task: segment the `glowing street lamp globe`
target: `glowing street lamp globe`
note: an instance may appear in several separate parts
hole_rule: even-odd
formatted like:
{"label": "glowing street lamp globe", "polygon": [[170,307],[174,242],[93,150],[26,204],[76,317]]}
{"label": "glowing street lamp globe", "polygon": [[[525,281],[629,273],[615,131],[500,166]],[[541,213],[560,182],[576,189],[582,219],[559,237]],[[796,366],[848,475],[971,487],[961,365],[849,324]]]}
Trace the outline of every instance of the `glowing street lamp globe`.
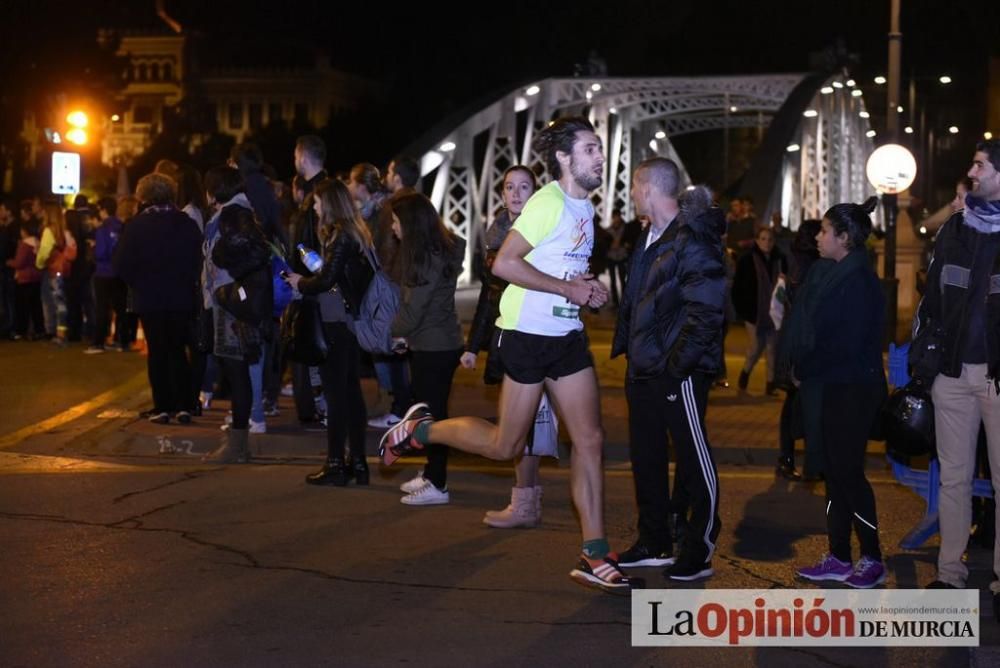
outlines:
{"label": "glowing street lamp globe", "polygon": [[898,194],[911,186],[916,176],[916,162],[911,152],[901,145],[895,144],[886,144],[875,150],[868,159],[866,166],[866,173],[869,183],[881,194]]}

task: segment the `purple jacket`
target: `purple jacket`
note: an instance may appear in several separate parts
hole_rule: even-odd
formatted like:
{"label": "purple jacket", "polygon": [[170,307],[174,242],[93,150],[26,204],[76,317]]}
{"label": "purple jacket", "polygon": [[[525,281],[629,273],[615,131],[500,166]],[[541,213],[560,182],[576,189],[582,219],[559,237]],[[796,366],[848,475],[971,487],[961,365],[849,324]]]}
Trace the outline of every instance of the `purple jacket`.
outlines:
{"label": "purple jacket", "polygon": [[112,264],[113,255],[123,228],[122,222],[114,216],[108,216],[95,231],[95,256],[96,268],[95,275],[104,278],[112,278],[117,276]]}

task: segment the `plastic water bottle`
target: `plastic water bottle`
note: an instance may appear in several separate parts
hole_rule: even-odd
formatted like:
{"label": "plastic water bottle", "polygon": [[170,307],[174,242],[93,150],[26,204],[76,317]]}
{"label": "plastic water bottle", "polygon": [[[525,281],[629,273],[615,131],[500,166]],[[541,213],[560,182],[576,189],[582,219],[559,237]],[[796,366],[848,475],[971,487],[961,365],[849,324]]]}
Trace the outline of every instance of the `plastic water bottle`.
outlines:
{"label": "plastic water bottle", "polygon": [[322,270],[324,262],[321,256],[316,251],[309,248],[300,243],[297,247],[302,262],[311,273],[316,274]]}

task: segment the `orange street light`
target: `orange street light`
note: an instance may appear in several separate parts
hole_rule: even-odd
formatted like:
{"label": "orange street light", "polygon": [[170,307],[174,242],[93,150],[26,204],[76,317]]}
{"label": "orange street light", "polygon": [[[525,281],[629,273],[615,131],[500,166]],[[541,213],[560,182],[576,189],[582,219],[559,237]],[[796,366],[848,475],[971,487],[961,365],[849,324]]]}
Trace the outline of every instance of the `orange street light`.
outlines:
{"label": "orange street light", "polygon": [[88,123],[88,117],[86,113],[80,110],[74,110],[67,115],[66,120],[70,125],[76,128],[85,128]]}
{"label": "orange street light", "polygon": [[74,127],[65,133],[65,138],[71,143],[79,145],[83,145],[87,143],[87,133],[79,127]]}

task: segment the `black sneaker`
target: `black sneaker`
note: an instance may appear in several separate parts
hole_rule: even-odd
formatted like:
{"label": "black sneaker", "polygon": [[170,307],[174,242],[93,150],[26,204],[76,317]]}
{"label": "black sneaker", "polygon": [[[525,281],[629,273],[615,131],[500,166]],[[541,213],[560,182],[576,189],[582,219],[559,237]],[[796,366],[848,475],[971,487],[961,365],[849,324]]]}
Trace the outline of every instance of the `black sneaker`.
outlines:
{"label": "black sneaker", "polygon": [[624,568],[649,567],[660,567],[672,565],[675,561],[670,550],[659,550],[653,549],[642,543],[637,541],[633,546],[623,552],[619,555],[618,564]]}
{"label": "black sneaker", "polygon": [[193,421],[190,412],[181,410],[176,415],[177,421],[181,424],[189,424]]}
{"label": "black sneaker", "polygon": [[925,589],[957,589],[957,587],[949,583],[936,579],[928,584]]}
{"label": "black sneaker", "polygon": [[709,578],[714,575],[714,571],[711,566],[711,562],[702,562],[686,560],[676,561],[676,562],[664,569],[663,574],[667,579],[678,581],[692,581]]}

